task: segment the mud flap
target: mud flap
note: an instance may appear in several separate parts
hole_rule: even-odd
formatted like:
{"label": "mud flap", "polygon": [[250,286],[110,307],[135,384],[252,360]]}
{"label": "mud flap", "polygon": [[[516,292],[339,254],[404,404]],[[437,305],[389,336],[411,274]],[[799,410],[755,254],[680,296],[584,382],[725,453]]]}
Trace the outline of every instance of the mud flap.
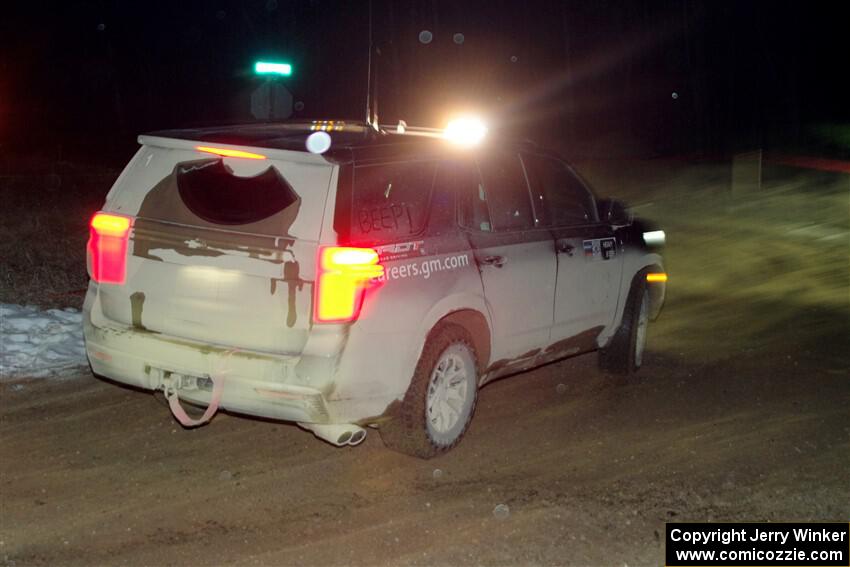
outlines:
{"label": "mud flap", "polygon": [[206,423],[211,419],[218,410],[222,395],[226,372],[226,363],[230,356],[234,351],[230,349],[225,355],[215,366],[209,377],[212,383],[212,390],[210,402],[203,414],[200,418],[194,419],[189,416],[183,407],[179,399],[178,388],[173,385],[165,385],[164,392],[173,415],[184,427],[190,428],[197,427]]}

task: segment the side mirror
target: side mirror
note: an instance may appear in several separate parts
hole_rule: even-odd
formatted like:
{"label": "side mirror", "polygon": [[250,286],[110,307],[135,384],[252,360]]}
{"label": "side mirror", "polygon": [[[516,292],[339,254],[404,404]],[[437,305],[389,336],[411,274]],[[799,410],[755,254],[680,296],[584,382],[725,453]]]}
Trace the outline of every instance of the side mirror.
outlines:
{"label": "side mirror", "polygon": [[600,199],[597,203],[598,214],[601,221],[616,226],[625,226],[633,223],[633,215],[626,204],[623,202],[611,199]]}

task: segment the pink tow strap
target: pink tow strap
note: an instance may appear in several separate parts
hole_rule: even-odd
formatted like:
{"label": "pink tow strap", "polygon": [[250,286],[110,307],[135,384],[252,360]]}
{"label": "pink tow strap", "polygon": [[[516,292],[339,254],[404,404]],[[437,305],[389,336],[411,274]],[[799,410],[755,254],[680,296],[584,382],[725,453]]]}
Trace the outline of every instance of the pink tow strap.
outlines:
{"label": "pink tow strap", "polygon": [[182,406],[176,388],[166,388],[165,393],[170,408],[175,418],[185,427],[196,427],[205,424],[211,419],[218,409],[221,399],[226,371],[224,367],[231,354],[233,354],[234,350],[229,350],[222,359],[216,362],[214,370],[210,373],[210,378],[213,384],[212,392],[210,402],[203,414],[200,418],[196,419],[191,418],[186,412]]}

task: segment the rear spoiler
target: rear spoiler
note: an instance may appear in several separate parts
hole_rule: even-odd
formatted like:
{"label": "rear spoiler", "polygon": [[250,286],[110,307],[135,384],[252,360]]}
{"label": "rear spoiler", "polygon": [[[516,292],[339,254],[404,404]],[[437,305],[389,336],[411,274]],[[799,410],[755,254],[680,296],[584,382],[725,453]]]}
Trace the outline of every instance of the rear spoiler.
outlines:
{"label": "rear spoiler", "polygon": [[305,147],[304,151],[298,151],[241,145],[237,145],[172,138],[149,135],[139,135],[137,139],[139,144],[146,146],[159,148],[197,151],[200,156],[209,156],[213,154],[201,152],[197,149],[199,146],[246,152],[263,155],[265,158],[319,165],[326,165],[330,162],[321,155],[309,153]]}

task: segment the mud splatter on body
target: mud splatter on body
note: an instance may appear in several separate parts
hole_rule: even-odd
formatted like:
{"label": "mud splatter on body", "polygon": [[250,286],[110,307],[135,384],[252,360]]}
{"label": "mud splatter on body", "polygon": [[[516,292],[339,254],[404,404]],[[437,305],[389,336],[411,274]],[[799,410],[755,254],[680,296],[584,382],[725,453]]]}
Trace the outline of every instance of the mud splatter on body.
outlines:
{"label": "mud splatter on body", "polygon": [[141,330],[147,330],[142,323],[142,319],[143,307],[145,299],[145,294],[142,292],[135,292],[130,296],[131,306],[131,319],[133,328]]}

